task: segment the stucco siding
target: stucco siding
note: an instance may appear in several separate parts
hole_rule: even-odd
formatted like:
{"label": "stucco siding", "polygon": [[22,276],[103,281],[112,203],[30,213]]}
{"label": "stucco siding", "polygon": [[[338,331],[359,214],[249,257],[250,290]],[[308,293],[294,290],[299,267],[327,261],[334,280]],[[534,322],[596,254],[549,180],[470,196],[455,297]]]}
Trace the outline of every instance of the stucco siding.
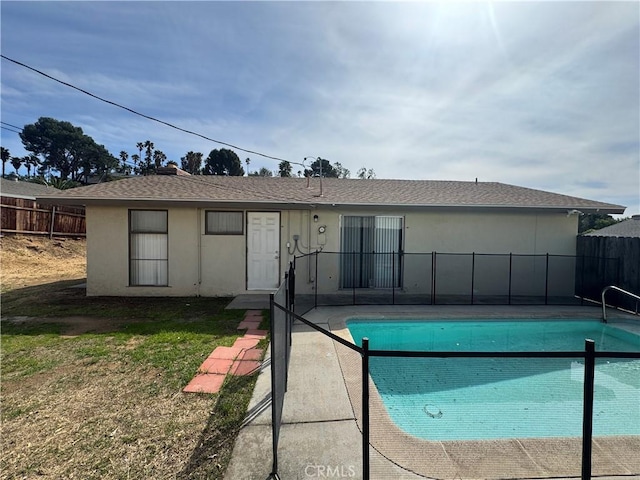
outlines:
{"label": "stucco siding", "polygon": [[202,260],[200,294],[204,296],[221,296],[232,295],[245,292],[246,288],[246,235],[208,235],[204,232],[204,213],[201,217],[201,256]]}
{"label": "stucco siding", "polygon": [[[304,210],[283,210],[280,215],[280,279],[284,278],[290,261],[296,256],[319,250],[323,251],[317,271],[314,257],[296,260],[300,293],[313,293],[318,281],[324,293],[338,292],[340,277],[340,233],[341,217],[348,215],[399,216],[404,218],[403,232],[404,252],[402,274],[402,288],[409,293],[429,293],[432,288],[432,251],[444,254],[476,253],[475,257],[468,255],[438,256],[436,280],[440,290],[453,294],[468,294],[470,290],[479,295],[491,295],[503,291],[508,278],[510,265],[517,265],[520,274],[513,281],[514,294],[535,294],[552,284],[554,291],[570,294],[573,290],[574,260],[556,261],[548,271],[544,254],[574,256],[576,247],[577,217],[559,213],[524,212],[520,213],[500,212],[418,211],[355,209],[323,207]],[[87,295],[156,296],[216,296],[246,293],[247,263],[246,225],[244,235],[207,235],[205,231],[205,209],[189,208],[168,208],[168,287],[137,287],[129,285],[129,209],[122,207],[102,207],[88,206],[87,211]],[[498,258],[482,254],[505,254]],[[470,282],[472,268],[474,272],[474,285]],[[536,258],[521,255],[543,255]],[[245,221],[248,210],[243,210]]]}
{"label": "stucco siding", "polygon": [[405,252],[429,252],[433,251],[445,253],[508,253],[537,254],[542,253],[575,254],[575,239],[577,232],[577,219],[563,214],[519,213],[469,213],[465,212],[447,213],[437,213],[412,213],[407,215],[405,227],[406,231]]}
{"label": "stucco siding", "polygon": [[105,207],[86,206],[87,243],[87,295],[91,296],[104,295],[126,295],[126,289],[128,285],[128,254],[129,246],[127,226],[128,222],[128,209]]}
{"label": "stucco siding", "polygon": [[128,296],[194,296],[197,291],[197,238],[197,214],[195,209],[183,208],[168,208],[168,285],[159,287],[147,286],[129,286],[129,209],[120,207],[89,207],[87,209],[87,295]]}
{"label": "stucco siding", "polygon": [[[168,288],[158,287],[158,295],[185,296],[192,296],[197,294],[198,272],[198,232],[197,228],[199,221],[196,209],[186,208],[170,208],[168,212],[168,266],[169,284]],[[147,288],[149,287],[130,287],[130,289]]]}
{"label": "stucco siding", "polygon": [[[433,285],[432,271],[433,263],[431,252],[450,255],[439,255],[435,278],[440,292],[453,295],[466,295],[473,291],[477,295],[494,295],[504,292],[508,287],[510,268],[518,273],[512,280],[513,295],[543,295],[550,284],[557,295],[571,295],[574,287],[574,259],[555,259],[547,274],[545,254],[574,256],[577,228],[577,217],[563,213],[453,212],[388,211],[319,209],[310,213],[318,215],[318,222],[313,224],[311,231],[312,246],[322,244],[323,250],[316,272],[314,259],[297,261],[312,281],[317,277],[322,293],[336,293],[340,291],[340,216],[367,215],[400,216],[404,218],[404,255],[402,259],[402,287],[406,293],[429,294]],[[306,281],[301,290],[305,293],[313,293],[315,282]],[[318,235],[316,226],[326,225],[326,234]]]}

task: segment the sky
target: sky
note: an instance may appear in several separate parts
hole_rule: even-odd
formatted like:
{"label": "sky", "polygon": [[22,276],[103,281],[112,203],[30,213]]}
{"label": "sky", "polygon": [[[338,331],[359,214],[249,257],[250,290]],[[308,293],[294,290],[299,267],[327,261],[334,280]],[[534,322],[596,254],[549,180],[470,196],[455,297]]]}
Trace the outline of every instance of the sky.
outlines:
{"label": "sky", "polygon": [[[343,164],[354,176],[360,167],[373,168],[378,178],[484,181],[507,183],[627,206],[626,216],[640,213],[640,2],[297,2],[230,2],[130,1],[16,2],[0,1],[2,54],[118,104],[213,139],[292,162],[294,173],[301,170],[304,157],[319,157]],[[208,152],[225,146],[171,128],[102,102],[2,58],[1,63],[1,125],[23,126],[44,116],[69,121],[117,156],[123,150],[134,155],[137,142],[150,140],[171,159],[178,162],[189,151]],[[235,149],[242,161],[250,157],[250,171],[264,167],[277,172],[279,162]],[[26,155],[18,134],[2,128],[1,143],[15,156]]]}

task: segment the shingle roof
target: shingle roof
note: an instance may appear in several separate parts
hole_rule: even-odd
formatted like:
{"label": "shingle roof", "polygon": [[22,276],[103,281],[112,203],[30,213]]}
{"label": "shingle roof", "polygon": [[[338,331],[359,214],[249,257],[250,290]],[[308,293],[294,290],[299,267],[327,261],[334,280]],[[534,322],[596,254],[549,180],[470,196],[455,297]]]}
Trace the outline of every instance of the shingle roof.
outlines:
{"label": "shingle roof", "polygon": [[43,185],[29,182],[11,180],[3,178],[0,178],[0,192],[2,196],[35,200],[37,196],[47,195],[52,194],[58,190],[53,187]]}
{"label": "shingle roof", "polygon": [[596,236],[617,237],[640,238],[640,215],[635,215],[630,219],[626,220],[609,226],[595,231],[584,234],[586,236]]}
{"label": "shingle roof", "polygon": [[571,209],[585,211],[600,211],[604,213],[622,213],[626,207],[500,183],[486,182],[400,180],[322,179],[322,196],[320,196],[320,179],[314,178],[308,183],[306,178],[201,176],[149,176],[137,177],[67,190],[43,198],[43,200],[80,204],[109,204],[147,201],[210,204],[231,204],[235,203],[285,205],[348,205],[357,206],[492,207],[515,208]]}

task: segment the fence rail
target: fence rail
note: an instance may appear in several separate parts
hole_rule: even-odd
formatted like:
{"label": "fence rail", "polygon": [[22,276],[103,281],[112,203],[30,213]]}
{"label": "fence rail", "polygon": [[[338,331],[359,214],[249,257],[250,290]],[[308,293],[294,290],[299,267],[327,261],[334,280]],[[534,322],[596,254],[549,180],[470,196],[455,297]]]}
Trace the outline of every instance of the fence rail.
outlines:
{"label": "fence rail", "polygon": [[8,197],[2,197],[0,212],[1,224],[0,228],[3,233],[11,233],[37,235],[62,236],[73,236],[80,237],[86,235],[86,221],[84,208],[63,206],[44,206],[32,200]]}

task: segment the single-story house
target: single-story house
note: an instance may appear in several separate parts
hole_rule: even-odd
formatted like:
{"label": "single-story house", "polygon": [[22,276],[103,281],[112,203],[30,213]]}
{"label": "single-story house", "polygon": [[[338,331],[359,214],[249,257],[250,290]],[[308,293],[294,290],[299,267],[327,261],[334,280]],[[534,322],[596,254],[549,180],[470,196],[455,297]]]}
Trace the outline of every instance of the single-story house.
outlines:
{"label": "single-story house", "polygon": [[[393,286],[409,292],[421,289],[423,275],[418,259],[407,255],[430,252],[575,255],[579,212],[622,213],[626,207],[505,184],[484,182],[357,179],[199,176],[170,174],[132,178],[78,188],[38,198],[42,201],[86,206],[87,219],[87,295],[148,296],[216,296],[271,291],[278,286],[294,256],[323,250],[320,269],[311,271],[300,293],[312,293],[317,281],[324,291],[351,288],[383,288]],[[565,276],[573,289],[573,270]],[[396,254],[404,254],[403,261],[394,261]]]}
{"label": "single-story house", "polygon": [[52,194],[56,189],[52,187],[40,184],[30,182],[22,181],[17,178],[0,178],[0,193],[2,197],[22,199],[35,201],[37,196]]}

